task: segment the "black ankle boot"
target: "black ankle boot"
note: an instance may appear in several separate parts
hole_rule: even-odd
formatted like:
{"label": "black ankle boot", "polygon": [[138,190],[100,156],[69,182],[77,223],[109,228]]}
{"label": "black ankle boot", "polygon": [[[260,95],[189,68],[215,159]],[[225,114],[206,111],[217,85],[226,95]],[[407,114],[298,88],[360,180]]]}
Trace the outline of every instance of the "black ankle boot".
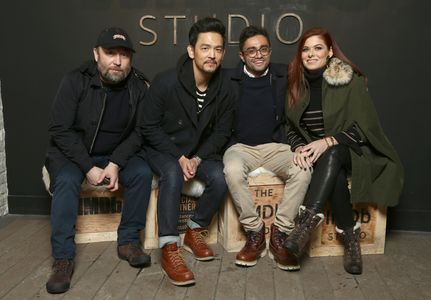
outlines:
{"label": "black ankle boot", "polygon": [[336,230],[344,245],[344,267],[345,271],[351,274],[362,274],[362,260],[359,234],[360,236],[360,223],[356,223],[355,227],[346,229],[347,230],[342,230],[336,227]]}
{"label": "black ankle boot", "polygon": [[299,214],[295,223],[295,226],[293,230],[285,240],[284,245],[288,250],[290,252],[296,256],[300,257],[306,245],[309,240],[312,233],[323,220],[325,216],[321,213],[318,213],[311,209],[301,206],[299,212]]}

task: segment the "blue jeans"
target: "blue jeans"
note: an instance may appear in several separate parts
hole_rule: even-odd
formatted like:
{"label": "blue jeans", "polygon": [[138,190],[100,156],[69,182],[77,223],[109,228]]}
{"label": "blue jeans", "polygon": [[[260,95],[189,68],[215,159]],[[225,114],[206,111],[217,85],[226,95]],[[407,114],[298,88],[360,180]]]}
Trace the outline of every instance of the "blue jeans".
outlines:
{"label": "blue jeans", "polygon": [[[81,184],[85,175],[77,165],[72,162],[68,162],[61,169],[55,180],[53,187],[53,194],[51,206],[51,225],[52,229],[51,238],[52,254],[55,259],[74,259],[76,248],[74,241],[75,233],[75,226],[78,210],[79,199]],[[134,156],[128,162],[119,172],[119,181],[124,190],[124,197],[121,220],[118,230],[118,244],[139,243],[139,231],[145,227],[146,219],[146,215],[151,189],[151,183],[153,175],[147,163],[141,158]],[[102,156],[97,157],[93,157],[93,161],[96,166],[103,168],[108,164],[108,157]]]}
{"label": "blue jeans", "polygon": [[[184,182],[182,170],[177,160],[171,156],[159,152],[151,151],[148,155],[148,161],[155,174],[159,176],[159,190],[157,207],[158,217],[158,224],[159,246],[162,247],[166,244],[175,242],[179,244],[179,233],[177,228],[180,208],[181,193]],[[191,220],[202,227],[206,227],[210,224],[212,219],[225,195],[227,188],[223,172],[223,165],[221,161],[203,160],[198,167],[195,177],[205,184],[205,189],[203,193],[196,203],[196,208]]]}

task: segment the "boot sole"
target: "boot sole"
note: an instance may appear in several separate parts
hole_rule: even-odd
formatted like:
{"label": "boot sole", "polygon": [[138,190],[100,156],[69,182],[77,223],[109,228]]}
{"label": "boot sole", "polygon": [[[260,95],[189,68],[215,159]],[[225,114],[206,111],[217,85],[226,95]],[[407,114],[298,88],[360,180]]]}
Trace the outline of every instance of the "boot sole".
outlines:
{"label": "boot sole", "polygon": [[273,260],[276,262],[277,267],[283,270],[288,271],[296,271],[300,270],[300,265],[284,265],[278,262],[275,258],[271,251],[269,251],[268,256]]}
{"label": "boot sole", "polygon": [[128,259],[127,257],[123,256],[118,253],[117,252],[119,260],[120,259],[128,262],[130,266],[137,268],[143,268],[151,266],[151,258],[150,256],[148,260],[138,263],[131,263]]}
{"label": "boot sole", "polygon": [[212,256],[204,257],[199,257],[194,254],[191,248],[185,245],[183,245],[184,250],[185,250],[192,254],[196,260],[203,261],[207,261],[212,260],[216,257]]}
{"label": "boot sole", "polygon": [[186,286],[195,284],[195,279],[193,279],[186,281],[176,281],[170,278],[166,271],[162,268],[162,270],[163,272],[171,283],[177,286]]}
{"label": "boot sole", "polygon": [[235,262],[236,265],[248,267],[255,266],[257,263],[258,259],[264,257],[266,255],[267,251],[266,247],[257,259],[253,261],[249,261],[239,260],[237,259]]}

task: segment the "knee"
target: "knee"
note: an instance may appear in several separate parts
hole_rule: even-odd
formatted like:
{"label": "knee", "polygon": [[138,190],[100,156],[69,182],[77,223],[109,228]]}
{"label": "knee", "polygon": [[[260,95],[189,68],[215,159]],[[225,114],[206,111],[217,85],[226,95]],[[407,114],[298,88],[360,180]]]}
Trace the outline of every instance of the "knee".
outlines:
{"label": "knee", "polygon": [[75,189],[80,189],[84,176],[83,174],[75,171],[71,171],[66,169],[65,170],[61,170],[55,179],[53,187],[54,187],[54,191],[60,188]]}
{"label": "knee", "polygon": [[[124,182],[121,183],[128,187],[129,185],[138,183],[139,184],[146,184],[150,185],[153,177],[153,174],[150,168],[146,162],[142,160],[136,160],[132,162],[134,163],[133,164],[129,164],[123,171],[125,176],[123,176]],[[127,168],[131,168],[128,171]]]}
{"label": "knee", "polygon": [[299,180],[305,183],[305,184],[309,184],[311,180],[312,176],[312,172],[311,169],[301,169],[300,167],[296,166],[295,166],[297,169],[296,176],[298,179]]}
{"label": "knee", "polygon": [[182,170],[178,164],[173,164],[163,169],[160,175],[160,182],[166,182],[166,184],[173,185],[182,185],[184,180],[183,174]]}
{"label": "knee", "polygon": [[244,167],[242,164],[233,162],[229,162],[224,165],[224,169],[223,172],[225,176],[227,181],[238,181],[243,179],[246,178],[246,170],[245,172]]}
{"label": "knee", "polygon": [[343,145],[335,145],[324,152],[324,153],[319,160],[331,166],[333,165],[337,165],[341,163],[342,159],[345,155],[349,155],[349,151],[347,147]]}

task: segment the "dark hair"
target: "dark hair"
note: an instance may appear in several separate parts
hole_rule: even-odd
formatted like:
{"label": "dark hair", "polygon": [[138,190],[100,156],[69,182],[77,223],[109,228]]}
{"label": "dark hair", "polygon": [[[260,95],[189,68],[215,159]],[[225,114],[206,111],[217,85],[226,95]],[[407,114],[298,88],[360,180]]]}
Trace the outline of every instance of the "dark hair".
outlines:
{"label": "dark hair", "polygon": [[313,36],[318,36],[323,39],[324,43],[328,48],[332,48],[333,56],[350,65],[357,74],[363,75],[367,84],[367,79],[364,73],[345,55],[327,29],[323,28],[311,28],[302,35],[300,39],[295,57],[289,62],[288,69],[288,103],[290,107],[294,106],[299,100],[301,90],[306,87],[304,75],[304,67],[302,61],[302,50],[307,39]]}
{"label": "dark hair", "polygon": [[244,44],[246,40],[257,35],[263,35],[267,40],[269,44],[270,47],[271,45],[268,33],[264,28],[255,26],[254,25],[250,25],[250,26],[245,27],[241,32],[239,40],[239,48],[241,52],[243,49]]}
{"label": "dark hair", "polygon": [[218,19],[211,17],[206,17],[202,19],[201,19],[194,23],[190,29],[189,34],[189,44],[194,47],[196,44],[198,37],[199,33],[214,32],[218,33],[222,36],[223,40],[223,47],[225,43],[225,27],[222,22]]}

